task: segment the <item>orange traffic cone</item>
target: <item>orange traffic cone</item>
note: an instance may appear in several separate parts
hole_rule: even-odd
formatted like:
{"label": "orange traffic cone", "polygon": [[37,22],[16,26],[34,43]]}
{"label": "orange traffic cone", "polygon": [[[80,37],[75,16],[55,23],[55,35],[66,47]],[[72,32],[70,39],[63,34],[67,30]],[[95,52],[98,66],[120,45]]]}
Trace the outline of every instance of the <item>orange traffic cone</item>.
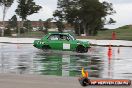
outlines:
{"label": "orange traffic cone", "polygon": [[112,32],[112,40],[115,40],[116,38],[116,33],[114,32]]}
{"label": "orange traffic cone", "polygon": [[109,45],[108,50],[108,57],[111,57],[112,55],[112,50],[111,45]]}
{"label": "orange traffic cone", "polygon": [[112,56],[112,49],[111,45],[109,45],[108,50],[108,56],[109,64]]}

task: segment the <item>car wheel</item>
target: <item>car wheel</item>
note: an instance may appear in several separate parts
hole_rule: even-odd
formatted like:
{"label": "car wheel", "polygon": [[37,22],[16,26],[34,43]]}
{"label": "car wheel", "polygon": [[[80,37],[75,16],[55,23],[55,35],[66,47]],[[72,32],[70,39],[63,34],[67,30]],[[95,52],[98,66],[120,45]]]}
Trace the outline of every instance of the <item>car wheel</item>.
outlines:
{"label": "car wheel", "polygon": [[42,50],[45,51],[46,51],[50,49],[49,45],[44,45],[43,47],[42,45]]}
{"label": "car wheel", "polygon": [[87,50],[84,46],[81,45],[77,46],[76,51],[76,52],[81,53],[83,53],[87,51]]}
{"label": "car wheel", "polygon": [[85,48],[85,52],[88,52],[88,48]]}

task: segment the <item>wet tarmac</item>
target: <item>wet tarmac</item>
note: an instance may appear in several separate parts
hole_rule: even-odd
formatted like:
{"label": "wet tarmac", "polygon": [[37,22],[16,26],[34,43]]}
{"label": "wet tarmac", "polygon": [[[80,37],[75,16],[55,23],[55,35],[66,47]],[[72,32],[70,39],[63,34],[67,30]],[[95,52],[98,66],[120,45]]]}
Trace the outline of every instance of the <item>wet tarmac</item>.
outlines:
{"label": "wet tarmac", "polygon": [[33,44],[7,44],[1,43],[0,46],[0,73],[4,73],[21,74],[26,74],[49,75],[64,76],[68,77],[70,76],[77,77],[81,75],[81,68],[84,67],[86,71],[87,69],[90,77],[99,78],[107,78],[126,79],[132,79],[132,47],[112,47],[112,57],[109,58],[107,54],[108,52],[108,47],[94,46],[90,49],[88,53],[79,53],[68,51],[56,51],[50,50],[46,52],[43,51],[35,48],[31,45]]}

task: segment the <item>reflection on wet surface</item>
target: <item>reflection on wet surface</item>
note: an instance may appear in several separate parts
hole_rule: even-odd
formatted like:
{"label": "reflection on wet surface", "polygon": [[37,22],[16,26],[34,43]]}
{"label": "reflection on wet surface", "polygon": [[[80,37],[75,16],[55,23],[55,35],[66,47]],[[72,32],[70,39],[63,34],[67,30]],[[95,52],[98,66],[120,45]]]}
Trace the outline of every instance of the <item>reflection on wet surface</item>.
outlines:
{"label": "reflection on wet surface", "polygon": [[44,52],[33,47],[32,44],[0,44],[0,72],[3,73],[25,74],[33,74],[48,75],[67,76],[80,76],[81,74],[81,68],[84,67],[86,71],[87,69],[90,77],[101,78],[115,78],[132,79],[132,63],[131,65],[132,60],[131,55],[132,57],[132,48],[130,47],[112,47],[112,57],[110,58],[107,57],[108,47],[103,47],[95,46],[90,49],[88,53],[81,54],[75,53],[77,52],[59,51],[50,51]]}

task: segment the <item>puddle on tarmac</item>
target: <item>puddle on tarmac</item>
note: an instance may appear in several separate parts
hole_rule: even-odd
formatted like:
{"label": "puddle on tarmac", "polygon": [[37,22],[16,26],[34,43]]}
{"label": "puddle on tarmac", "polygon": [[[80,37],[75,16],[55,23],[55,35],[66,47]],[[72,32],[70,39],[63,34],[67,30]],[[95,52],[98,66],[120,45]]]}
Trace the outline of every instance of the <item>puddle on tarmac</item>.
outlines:
{"label": "puddle on tarmac", "polygon": [[14,44],[0,44],[0,72],[3,73],[23,74],[31,74],[48,75],[67,76],[80,76],[81,74],[81,68],[84,67],[86,71],[87,69],[90,77],[101,78],[113,78],[132,79],[132,47],[113,47],[112,50],[112,56],[110,60],[109,60],[107,55],[108,49],[108,47],[98,47],[100,46],[93,47],[90,49],[88,53],[81,54],[75,53],[77,52],[59,51],[50,51],[44,52],[33,47],[32,44],[18,44],[20,45]]}

